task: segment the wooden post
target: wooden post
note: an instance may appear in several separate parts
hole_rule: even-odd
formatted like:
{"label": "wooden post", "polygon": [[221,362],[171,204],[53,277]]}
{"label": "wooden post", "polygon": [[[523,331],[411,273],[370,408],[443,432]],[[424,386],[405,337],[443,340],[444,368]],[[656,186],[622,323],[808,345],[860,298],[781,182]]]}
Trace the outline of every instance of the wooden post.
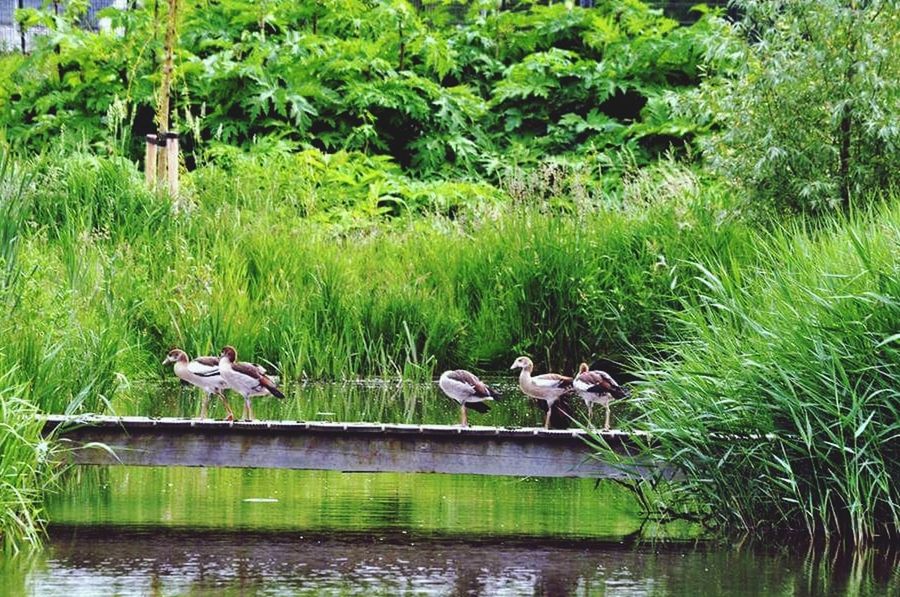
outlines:
{"label": "wooden post", "polygon": [[179,190],[178,172],[179,164],[179,141],[178,134],[173,132],[167,132],[165,136],[166,138],[166,148],[165,146],[168,181],[168,187],[169,193],[172,198],[177,198]]}
{"label": "wooden post", "polygon": [[145,182],[149,189],[156,189],[157,157],[157,152],[158,142],[156,134],[146,134],[145,172]]}
{"label": "wooden post", "polygon": [[[173,71],[174,50],[177,34],[178,0],[168,0],[167,24],[164,43],[164,56],[157,119],[158,126],[160,131],[167,131],[170,125],[169,113],[170,109],[170,94]],[[167,176],[168,168],[166,151],[159,154],[158,173],[158,180],[162,180]]]}

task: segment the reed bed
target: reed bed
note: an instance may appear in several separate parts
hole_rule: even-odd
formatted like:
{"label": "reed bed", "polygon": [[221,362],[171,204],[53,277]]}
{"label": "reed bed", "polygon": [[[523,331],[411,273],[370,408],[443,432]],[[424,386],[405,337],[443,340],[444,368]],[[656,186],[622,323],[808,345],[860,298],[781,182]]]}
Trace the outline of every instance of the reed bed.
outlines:
{"label": "reed bed", "polygon": [[671,358],[645,364],[648,382],[639,404],[642,414],[640,425],[657,437],[656,455],[674,461],[686,475],[685,483],[671,484],[664,505],[670,513],[700,503],[706,520],[719,527],[763,534],[803,534],[815,539],[843,540],[858,545],[897,538],[900,519],[900,492],[895,481],[900,475],[900,230],[900,209],[895,202],[871,213],[841,220],[812,232],[796,225],[772,235],[759,245],[760,261],[773,264],[753,271],[726,263],[696,266],[697,278],[705,288],[696,304],[686,304],[673,316],[679,322],[668,345]]}

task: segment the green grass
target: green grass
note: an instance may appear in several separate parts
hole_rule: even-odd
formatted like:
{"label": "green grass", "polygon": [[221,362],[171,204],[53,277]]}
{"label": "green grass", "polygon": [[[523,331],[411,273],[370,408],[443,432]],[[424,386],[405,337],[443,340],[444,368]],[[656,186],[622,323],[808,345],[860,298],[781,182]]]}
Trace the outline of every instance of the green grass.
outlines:
{"label": "green grass", "polygon": [[9,384],[10,373],[0,378],[0,544],[4,553],[16,552],[27,546],[40,546],[46,519],[43,502],[44,494],[55,484],[56,472],[50,462],[52,443],[41,438],[42,423],[36,418],[37,410],[32,403],[17,397],[18,388]]}
{"label": "green grass", "polygon": [[[744,224],[721,216],[722,201],[715,190],[702,194],[695,180],[681,188],[659,187],[674,197],[652,197],[635,185],[634,202],[625,208],[595,205],[573,211],[516,203],[495,188],[490,201],[475,197],[449,217],[436,209],[429,215],[372,216],[353,227],[309,217],[326,183],[297,189],[299,203],[272,198],[260,176],[229,179],[219,165],[195,172],[184,183],[190,191],[177,203],[147,192],[131,163],[74,151],[29,163],[35,181],[22,201],[25,215],[19,227],[19,268],[25,273],[17,290],[17,316],[0,323],[0,338],[9,348],[3,360],[36,403],[46,410],[100,410],[140,398],[147,383],[170,374],[158,365],[161,357],[173,344],[194,354],[215,352],[227,342],[236,346],[241,356],[270,364],[286,381],[383,377],[424,380],[446,367],[504,370],[518,354],[530,354],[543,366],[572,371],[580,360],[640,354],[666,334],[665,311],[702,288],[687,273],[687,262],[731,255],[738,261],[750,254],[754,236]],[[327,199],[321,210],[334,214]]]}
{"label": "green grass", "polygon": [[900,519],[900,494],[895,480],[900,476],[900,207],[895,202],[876,211],[837,222],[813,232],[794,226],[772,235],[759,245],[760,261],[772,265],[754,270],[727,263],[696,267],[697,278],[706,288],[698,304],[688,305],[675,316],[680,323],[668,345],[672,358],[648,364],[648,384],[641,400],[642,426],[654,433],[658,441],[657,454],[674,462],[686,473],[686,482],[674,485],[666,506],[675,511],[688,502],[703,504],[708,520],[721,527],[764,534],[805,534],[812,538],[839,539],[859,544],[896,538]]}

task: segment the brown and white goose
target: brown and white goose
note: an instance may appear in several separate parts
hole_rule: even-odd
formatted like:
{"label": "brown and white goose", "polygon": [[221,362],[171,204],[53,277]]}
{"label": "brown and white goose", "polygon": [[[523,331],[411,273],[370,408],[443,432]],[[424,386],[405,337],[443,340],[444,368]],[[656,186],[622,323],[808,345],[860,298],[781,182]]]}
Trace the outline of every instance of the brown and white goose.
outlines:
{"label": "brown and white goose", "polygon": [[461,407],[461,426],[468,427],[467,412],[467,407],[482,413],[489,412],[489,406],[484,402],[493,400],[499,395],[481,381],[478,377],[466,370],[449,370],[442,373],[439,379],[439,387],[449,397],[457,401]]}
{"label": "brown and white goose", "polygon": [[602,404],[605,409],[605,417],[604,430],[608,430],[610,426],[610,402],[615,398],[624,398],[628,393],[626,389],[618,384],[608,373],[600,370],[589,370],[589,366],[585,363],[581,363],[578,373],[573,381],[573,386],[578,394],[585,402],[588,408],[588,419],[591,420],[593,404]]}
{"label": "brown and white goose", "polygon": [[515,360],[510,369],[520,368],[519,385],[522,392],[528,396],[546,403],[545,428],[549,428],[555,405],[561,398],[573,392],[572,378],[553,373],[536,376],[531,376],[534,366],[532,360],[524,356],[520,356]]}
{"label": "brown and white goose", "polygon": [[208,408],[209,402],[213,395],[217,395],[222,401],[227,413],[226,420],[233,420],[234,414],[224,395],[223,390],[228,387],[219,370],[219,358],[208,356],[198,357],[193,360],[189,359],[188,355],[182,350],[176,348],[171,350],[164,361],[163,366],[174,362],[174,372],[182,381],[200,388],[205,392],[201,403],[200,418],[204,419],[208,418]]}
{"label": "brown and white goose", "polygon": [[250,397],[257,396],[271,395],[281,399],[285,397],[272,379],[266,376],[263,369],[257,365],[245,362],[238,362],[236,350],[230,346],[225,346],[222,351],[219,362],[220,373],[230,389],[242,395],[244,399],[243,419],[252,420],[252,410]]}

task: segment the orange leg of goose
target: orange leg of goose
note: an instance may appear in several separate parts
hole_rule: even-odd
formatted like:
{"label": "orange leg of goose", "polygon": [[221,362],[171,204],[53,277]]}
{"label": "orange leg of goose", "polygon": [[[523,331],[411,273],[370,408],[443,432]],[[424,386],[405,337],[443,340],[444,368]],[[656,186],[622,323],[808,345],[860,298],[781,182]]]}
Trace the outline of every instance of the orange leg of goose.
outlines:
{"label": "orange leg of goose", "polygon": [[230,406],[224,393],[220,392],[219,391],[218,395],[222,402],[225,409],[227,413],[225,420],[228,421],[234,421],[234,415],[233,411]]}
{"label": "orange leg of goose", "polygon": [[467,412],[467,410],[464,402],[461,405],[461,426],[466,427],[468,427]]}
{"label": "orange leg of goose", "polygon": [[552,412],[552,404],[548,402],[548,406],[547,413],[545,419],[545,423],[544,427],[545,429],[549,429]]}

